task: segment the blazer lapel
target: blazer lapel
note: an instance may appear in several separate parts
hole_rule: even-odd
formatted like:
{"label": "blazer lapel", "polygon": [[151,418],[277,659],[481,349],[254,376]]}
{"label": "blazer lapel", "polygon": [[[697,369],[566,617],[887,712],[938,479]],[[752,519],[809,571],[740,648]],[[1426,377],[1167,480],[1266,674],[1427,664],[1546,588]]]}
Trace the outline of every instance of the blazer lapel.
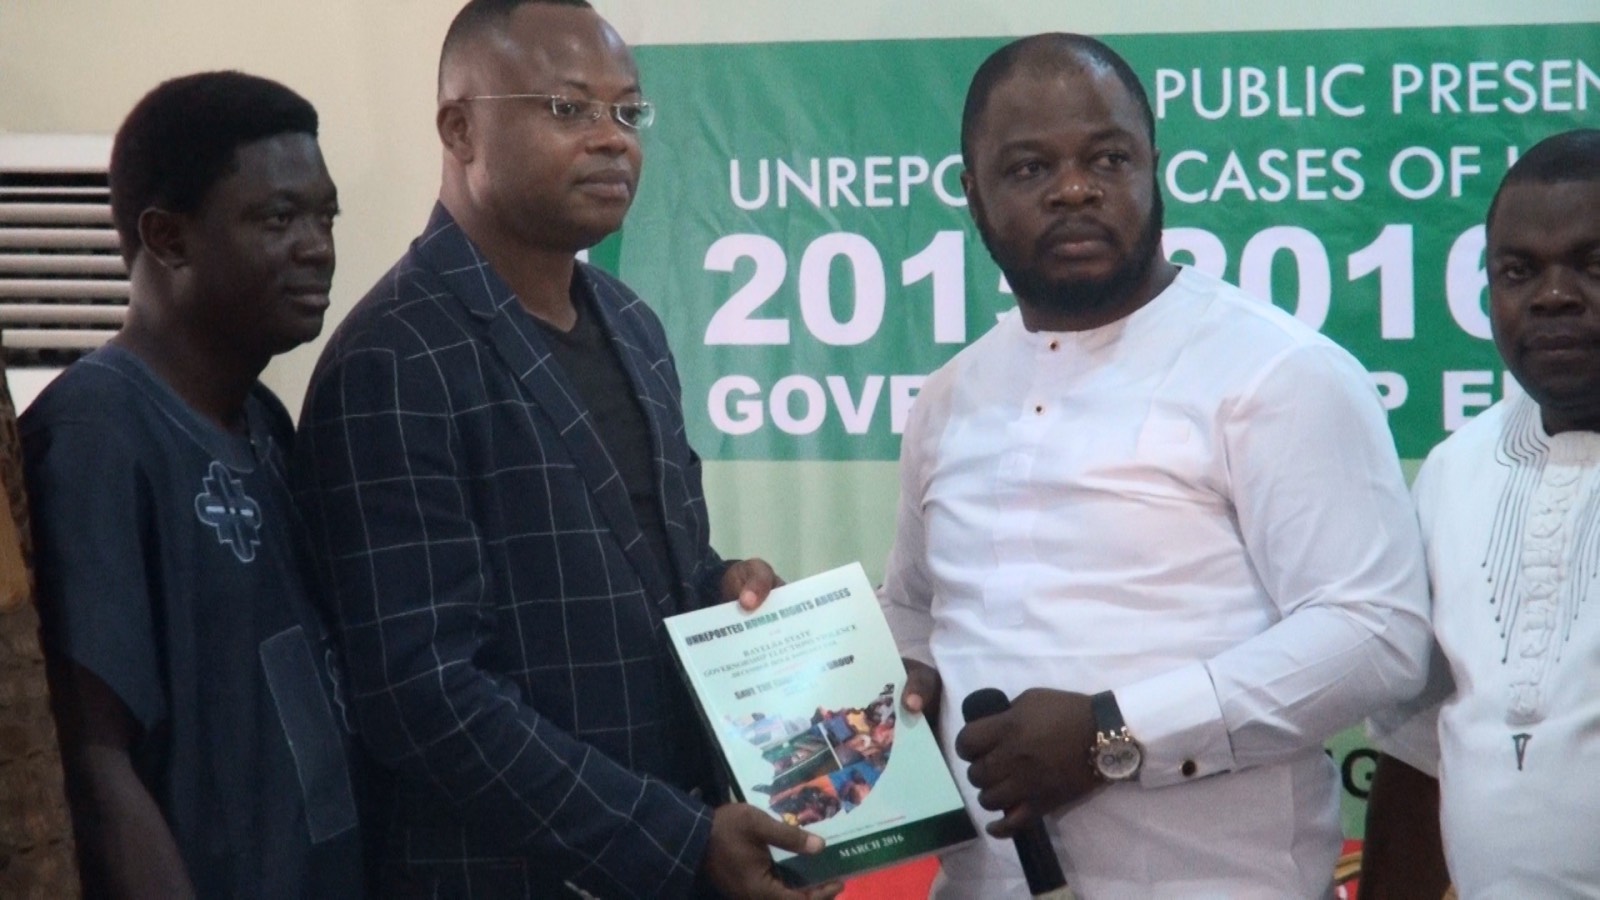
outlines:
{"label": "blazer lapel", "polygon": [[[448,288],[484,326],[489,344],[529,394],[531,404],[544,416],[566,450],[605,521],[623,547],[648,597],[659,606],[672,603],[671,574],[653,561],[633,511],[628,491],[573,385],[555,361],[537,323],[521,306],[511,288],[499,277],[441,206],[436,209],[428,234],[415,250],[431,263]],[[631,367],[628,372],[637,389],[639,378]],[[660,440],[652,424],[653,443]]]}
{"label": "blazer lapel", "polygon": [[[682,509],[688,499],[672,487],[679,482],[666,477],[664,460],[669,458],[665,445],[669,425],[665,413],[678,401],[663,389],[659,374],[653,369],[667,353],[666,347],[647,347],[635,327],[630,329],[621,312],[628,302],[643,302],[634,297],[623,297],[601,280],[592,276],[580,267],[580,276],[586,279],[609,338],[629,378],[650,432],[652,454],[652,469],[658,504],[662,509],[667,545],[674,559],[663,562],[672,567],[664,574],[689,592],[688,575],[694,570],[695,550],[689,544],[686,528],[670,526],[682,516],[670,514],[669,510]],[[681,611],[675,606],[668,613]]]}

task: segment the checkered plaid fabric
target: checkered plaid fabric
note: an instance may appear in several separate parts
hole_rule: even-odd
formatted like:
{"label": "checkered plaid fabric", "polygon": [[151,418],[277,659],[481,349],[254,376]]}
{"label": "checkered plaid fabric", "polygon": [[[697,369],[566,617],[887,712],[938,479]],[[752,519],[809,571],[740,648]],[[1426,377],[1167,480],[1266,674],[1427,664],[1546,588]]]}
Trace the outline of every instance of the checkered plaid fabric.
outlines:
{"label": "checkered plaid fabric", "polygon": [[652,561],[625,488],[573,386],[554,363],[537,325],[441,206],[424,234],[341,325],[321,357],[305,402],[295,456],[295,481],[346,657],[350,686],[364,743],[379,764],[382,896],[539,897],[586,891],[602,897],[668,897],[689,894],[710,827],[707,807],[664,781],[671,751],[697,723],[671,702],[677,687],[661,617],[709,599],[726,566],[710,548],[698,461],[686,442],[678,378],[658,318],[624,285],[596,269],[580,267],[653,431],[655,473],[673,560],[672,572]]}

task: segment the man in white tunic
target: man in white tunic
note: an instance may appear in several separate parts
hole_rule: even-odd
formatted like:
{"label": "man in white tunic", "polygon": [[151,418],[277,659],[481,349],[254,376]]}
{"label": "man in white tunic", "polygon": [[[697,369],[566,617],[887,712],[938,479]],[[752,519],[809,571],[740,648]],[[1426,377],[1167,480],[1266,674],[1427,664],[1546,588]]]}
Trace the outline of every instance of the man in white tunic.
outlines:
{"label": "man in white tunic", "polygon": [[1600,898],[1600,131],[1589,129],[1558,134],[1536,145],[1510,169],[1488,212],[1487,245],[1491,319],[1496,348],[1526,394],[1511,396],[1484,412],[1430,453],[1415,486],[1434,600],[1433,626],[1443,658],[1423,695],[1402,710],[1373,718],[1374,735],[1388,755],[1380,760],[1369,811],[1364,897],[1439,897],[1451,875],[1462,898]]}
{"label": "man in white tunic", "polygon": [[[1010,835],[1042,819],[1074,890],[1083,898],[1278,898],[1327,896],[1340,843],[1336,773],[1321,747],[1323,739],[1421,688],[1427,651],[1426,589],[1419,536],[1383,411],[1365,370],[1346,352],[1271,305],[1163,256],[1153,119],[1143,87],[1119,55],[1088,37],[1055,34],[1024,39],[999,50],[975,74],[963,116],[964,187],[977,228],[1018,298],[1018,310],[929,378],[904,435],[898,530],[885,585],[884,606],[914,673],[905,706],[930,712],[943,694],[942,735],[972,811],[993,837],[945,856],[937,897],[1026,897]],[[993,686],[1014,699],[1010,711],[966,725],[955,707],[974,689]]]}

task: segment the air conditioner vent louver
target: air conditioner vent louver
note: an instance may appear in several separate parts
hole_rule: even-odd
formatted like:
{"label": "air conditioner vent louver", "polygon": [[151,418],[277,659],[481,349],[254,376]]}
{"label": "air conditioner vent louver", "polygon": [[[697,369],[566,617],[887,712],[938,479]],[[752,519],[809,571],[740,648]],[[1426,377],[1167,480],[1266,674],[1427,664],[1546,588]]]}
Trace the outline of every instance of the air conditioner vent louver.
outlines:
{"label": "air conditioner vent louver", "polygon": [[102,344],[122,326],[128,299],[128,281],[111,218],[105,165],[86,171],[82,165],[52,168],[48,159],[19,165],[13,155],[0,154],[0,341],[8,368],[64,366]]}

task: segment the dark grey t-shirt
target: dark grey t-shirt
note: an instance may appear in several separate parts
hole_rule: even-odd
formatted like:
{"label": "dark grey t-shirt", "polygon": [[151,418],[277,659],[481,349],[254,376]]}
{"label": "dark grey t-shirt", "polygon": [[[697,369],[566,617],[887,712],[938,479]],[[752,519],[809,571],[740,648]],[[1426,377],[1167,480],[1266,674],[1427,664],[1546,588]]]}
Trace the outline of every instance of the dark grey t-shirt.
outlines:
{"label": "dark grey t-shirt", "polygon": [[200,898],[360,897],[362,892],[360,848],[347,748],[349,733],[335,686],[336,661],[307,594],[303,553],[281,461],[293,432],[287,414],[270,392],[258,384],[246,403],[248,434],[230,434],[197,415],[131,353],[111,345],[74,364],[45,391],[21,420],[34,527],[40,602],[47,648],[94,672],[118,695],[144,730],[134,754],[139,775],[163,812]]}
{"label": "dark grey t-shirt", "polygon": [[[669,583],[677,583],[658,493],[655,463],[659,456],[638,395],[581,279],[574,278],[572,300],[579,316],[573,328],[565,333],[538,319],[557,363],[574,386],[630,496],[633,512],[652,557]],[[673,729],[674,746],[668,749],[670,778],[681,787],[711,787],[715,782],[713,752],[700,728]],[[663,681],[672,686],[662,697],[668,720],[693,721],[696,713],[681,678],[671,671]]]}
{"label": "dark grey t-shirt", "polygon": [[659,455],[652,445],[651,433],[634,388],[594,308],[593,302],[575,277],[571,299],[579,317],[571,331],[563,332],[537,318],[559,366],[571,381],[592,418],[601,440],[627,489],[635,517],[652,555],[669,584],[677,581],[667,541],[665,525],[658,498],[654,462]]}

